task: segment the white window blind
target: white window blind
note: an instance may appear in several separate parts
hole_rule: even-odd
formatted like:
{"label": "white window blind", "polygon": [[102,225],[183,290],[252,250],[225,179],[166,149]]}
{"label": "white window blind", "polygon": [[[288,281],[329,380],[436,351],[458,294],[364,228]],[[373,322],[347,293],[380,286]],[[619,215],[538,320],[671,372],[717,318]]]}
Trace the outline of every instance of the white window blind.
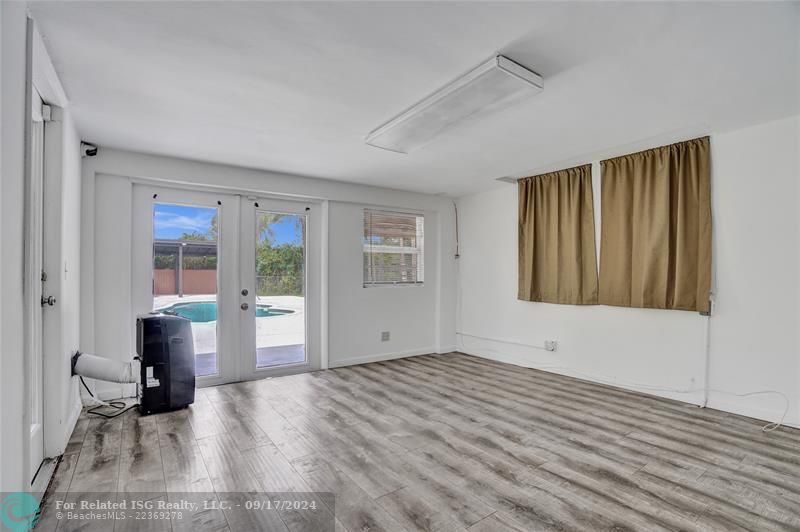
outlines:
{"label": "white window blind", "polygon": [[372,210],[366,209],[364,213],[363,268],[364,286],[417,284],[422,284],[424,280],[424,217],[421,215]]}

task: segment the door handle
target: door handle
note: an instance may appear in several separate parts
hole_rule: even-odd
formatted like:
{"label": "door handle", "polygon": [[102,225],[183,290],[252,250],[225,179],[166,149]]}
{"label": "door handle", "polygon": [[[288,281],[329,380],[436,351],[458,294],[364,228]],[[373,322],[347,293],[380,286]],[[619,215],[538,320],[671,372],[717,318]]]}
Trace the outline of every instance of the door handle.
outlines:
{"label": "door handle", "polygon": [[49,296],[45,297],[44,294],[41,298],[41,305],[43,306],[47,305],[50,306],[54,306],[56,302],[56,298],[53,296]]}
{"label": "door handle", "polygon": [[249,308],[249,307],[248,303],[242,303],[240,306],[240,308],[244,311],[248,310]]}

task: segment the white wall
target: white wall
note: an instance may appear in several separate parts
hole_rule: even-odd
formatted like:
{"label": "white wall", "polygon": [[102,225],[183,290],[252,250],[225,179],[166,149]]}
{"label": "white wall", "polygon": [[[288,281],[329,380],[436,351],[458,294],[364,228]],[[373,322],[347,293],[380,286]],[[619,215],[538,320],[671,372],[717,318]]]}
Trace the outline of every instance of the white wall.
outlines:
{"label": "white wall", "polygon": [[[517,188],[511,185],[460,199],[461,257],[459,264],[458,346],[467,353],[607,383],[700,404],[703,392],[684,392],[703,387],[706,319],[697,313],[598,306],[583,307],[524,302],[516,300],[517,258]],[[717,307],[711,322],[710,388],[736,393],[764,390],[779,390],[791,400],[787,421],[798,425],[798,387],[800,383],[800,356],[797,331],[800,282],[798,197],[798,117],[712,136],[712,184]],[[770,420],[778,419],[784,410],[784,399],[773,395],[739,398],[711,391],[709,406]],[[599,232],[599,165],[594,165],[595,215]],[[550,339],[558,341],[558,352],[544,351],[543,342]]]}
{"label": "white wall", "polygon": [[[0,5],[0,96],[3,91],[3,70],[2,66],[3,62],[2,51],[4,45],[3,36],[3,9]],[[1,458],[0,460],[0,489],[5,489],[5,485],[3,481],[3,472],[5,467]],[[3,219],[3,210],[2,201],[3,195],[2,186],[0,186],[0,223]],[[0,177],[4,175],[3,158],[2,148],[0,151]],[[0,124],[3,124],[3,109],[4,103],[0,97]],[[3,432],[0,428],[0,456],[3,456]],[[0,126],[0,147],[4,146],[3,141],[3,128]],[[2,324],[0,319],[0,347],[3,343]],[[3,394],[0,390],[0,412],[3,411]],[[3,239],[2,226],[0,226],[0,245],[2,245]],[[2,318],[2,304],[0,304],[0,318]],[[4,350],[0,349],[0,357],[4,356]],[[5,382],[0,377],[0,385],[5,385]],[[0,265],[0,277],[2,274],[2,268]],[[0,368],[2,368],[2,363],[0,360]],[[1,417],[0,421],[3,421]]]}
{"label": "white wall", "polygon": [[[798,425],[798,401],[800,397],[800,345],[797,334],[800,275],[800,230],[798,145],[800,117],[796,117],[712,137],[713,190],[717,310],[712,320],[710,388],[742,392],[769,389],[785,392],[793,403],[788,420]],[[782,408],[781,400],[775,397],[738,398],[712,392],[709,404],[720,409],[740,412],[754,417],[774,419],[776,410]]]}
{"label": "white wall", "polygon": [[[135,326],[132,305],[130,261],[132,224],[150,213],[131,213],[132,180],[197,187],[223,187],[227,189],[324,200],[328,201],[328,285],[327,302],[328,359],[330,367],[398,356],[451,350],[455,347],[453,302],[455,298],[453,267],[453,207],[450,200],[438,197],[379,188],[101,148],[97,157],[84,159],[83,173],[81,346],[83,350],[125,359]],[[426,221],[426,279],[423,287],[363,288],[361,242],[363,227],[362,211],[366,206],[423,211]],[[380,342],[381,330],[391,330],[390,342]],[[119,387],[106,387],[100,393],[104,396],[112,396]]]}
{"label": "white wall", "polygon": [[[395,356],[422,354],[438,351],[436,319],[437,311],[438,258],[436,251],[440,245],[437,230],[439,213],[431,210],[425,217],[425,282],[423,286],[363,288],[363,205],[333,201],[329,210],[329,270],[330,274],[329,301],[331,312],[329,319],[329,366],[335,367]],[[380,342],[380,331],[390,331],[391,339],[387,342]],[[445,215],[450,210],[445,203]]]}
{"label": "white wall", "polygon": [[[64,137],[62,211],[62,249],[63,277],[65,284],[61,292],[63,322],[62,327],[62,356],[67,358],[67,366],[61,370],[67,370],[71,377],[71,355],[80,348],[80,308],[81,254],[80,250],[81,230],[81,215],[82,209],[81,200],[82,162],[80,154],[80,138],[71,116],[68,111],[64,118]],[[65,390],[63,419],[65,424],[65,442],[68,440],[77,419],[73,421],[70,417],[75,415],[75,406],[81,407],[78,395],[79,385],[77,379],[71,379],[69,386]]]}
{"label": "white wall", "polygon": [[[81,339],[82,350],[113,357],[124,362],[130,361],[134,335],[135,321],[133,317],[131,287],[132,282],[131,235],[132,184],[128,178],[116,176],[104,176],[95,181],[94,187],[96,201],[92,204],[85,204],[84,214],[94,207],[95,226],[93,244],[98,253],[93,259],[84,258],[83,264],[93,260],[95,266],[93,275],[84,293],[83,306],[92,305],[97,333],[90,343]],[[119,384],[97,383],[97,391],[106,397],[118,397],[123,389]]]}
{"label": "white wall", "polygon": [[27,484],[23,457],[26,451],[27,439],[21,436],[28,433],[24,426],[24,409],[26,405],[24,390],[23,339],[23,290],[22,286],[23,256],[24,146],[26,75],[26,16],[24,3],[0,2],[2,30],[0,36],[0,102],[2,145],[0,180],[0,249],[4,250],[0,264],[0,324],[2,339],[0,347],[0,459],[0,491],[21,491]]}

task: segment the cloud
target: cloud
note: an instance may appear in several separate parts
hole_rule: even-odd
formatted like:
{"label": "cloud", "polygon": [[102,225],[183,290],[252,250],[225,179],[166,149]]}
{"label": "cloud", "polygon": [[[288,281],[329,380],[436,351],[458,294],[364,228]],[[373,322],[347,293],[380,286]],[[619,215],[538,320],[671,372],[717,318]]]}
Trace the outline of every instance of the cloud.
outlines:
{"label": "cloud", "polygon": [[162,230],[175,229],[190,233],[192,232],[207,233],[211,226],[211,221],[215,212],[199,212],[193,216],[188,216],[170,212],[155,211],[155,227],[157,231]]}

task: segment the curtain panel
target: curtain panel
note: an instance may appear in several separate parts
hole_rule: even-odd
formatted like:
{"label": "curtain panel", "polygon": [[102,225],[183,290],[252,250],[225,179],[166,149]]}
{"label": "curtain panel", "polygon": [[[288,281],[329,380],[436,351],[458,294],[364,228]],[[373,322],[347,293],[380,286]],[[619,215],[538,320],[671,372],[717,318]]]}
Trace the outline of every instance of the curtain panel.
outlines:
{"label": "curtain panel", "polygon": [[591,164],[519,180],[518,273],[518,300],[566,304],[596,304],[598,299],[598,284],[592,187]]}
{"label": "curtain panel", "polygon": [[601,198],[601,246],[599,300],[601,304],[631,307],[686,310],[708,312],[710,307],[711,265],[710,147],[708,136],[602,161]]}

